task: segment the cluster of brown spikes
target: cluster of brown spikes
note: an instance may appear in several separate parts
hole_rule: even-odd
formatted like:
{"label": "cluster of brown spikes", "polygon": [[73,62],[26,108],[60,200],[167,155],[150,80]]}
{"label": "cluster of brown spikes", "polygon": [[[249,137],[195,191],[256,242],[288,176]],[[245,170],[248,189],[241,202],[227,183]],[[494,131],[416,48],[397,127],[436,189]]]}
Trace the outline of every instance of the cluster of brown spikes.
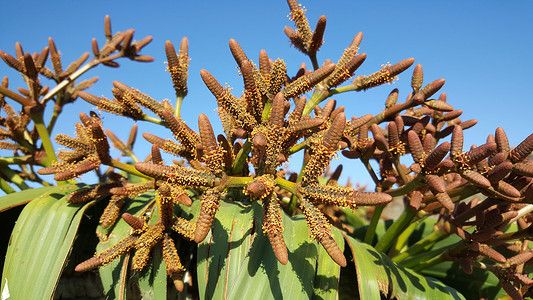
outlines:
{"label": "cluster of brown spikes", "polygon": [[[387,97],[384,110],[376,115],[369,114],[347,120],[344,108],[328,97],[347,91],[361,91],[391,82],[415,62],[411,57],[392,65],[388,64],[369,76],[359,75],[348,85],[342,86],[357,70],[366,59],[366,53],[357,53],[362,40],[362,33],[356,35],[336,64],[327,59],[320,67],[316,58],[325,31],[326,17],[320,17],[313,33],[310,28],[303,8],[294,0],[288,0],[291,20],[295,22],[296,30],[286,27],[285,32],[294,46],[312,59],[313,70],[307,70],[303,63],[294,76],[288,76],[286,63],[282,59],[271,60],[263,49],[256,65],[235,40],[229,40],[229,47],[242,77],[244,90],[241,96],[235,96],[206,70],[199,71],[203,80],[216,99],[225,134],[216,136],[207,115],[199,114],[198,133],[182,122],[179,111],[181,102],[188,92],[187,83],[189,59],[187,38],[182,39],[178,53],[169,40],[165,44],[168,68],[178,101],[175,107],[166,100],[157,101],[144,93],[117,81],[113,82],[113,100],[83,92],[94,80],[73,86],[73,77],[90,55],[86,53],[64,70],[53,39],[40,54],[28,55],[16,44],[17,58],[0,51],[0,57],[9,65],[24,75],[29,89],[19,89],[19,94],[9,90],[7,77],[0,86],[0,101],[8,117],[0,119],[0,138],[15,142],[0,142],[0,147],[25,154],[28,162],[41,162],[43,151],[36,148],[36,130],[26,130],[30,120],[55,93],[40,85],[38,74],[60,82],[66,80],[70,86],[62,96],[63,104],[79,96],[99,109],[133,119],[153,122],[169,128],[176,140],[164,139],[152,133],[143,133],[143,137],[152,144],[151,155],[141,163],[132,152],[136,126],[126,144],[111,132],[103,129],[101,119],[94,113],[80,115],[81,123],[76,124],[76,139],[60,133],[55,141],[73,150],[58,152],[59,162],[40,169],[39,174],[55,174],[55,180],[68,180],[104,165],[111,166],[100,178],[104,183],[76,191],[67,198],[70,203],[81,203],[96,199],[111,198],[100,219],[103,228],[114,226],[124,202],[150,190],[156,190],[154,202],[159,216],[149,222],[126,213],[121,216],[132,228],[131,234],[76,267],[78,272],[104,265],[135,248],[132,267],[136,270],[143,270],[156,244],[161,247],[167,270],[179,291],[184,287],[180,275],[184,269],[171,234],[177,233],[199,244],[205,240],[229,189],[239,189],[252,200],[261,200],[263,205],[262,231],[267,237],[280,264],[287,264],[289,258],[283,235],[282,214],[299,208],[308,225],[310,237],[318,241],[338,265],[346,267],[347,261],[331,234],[332,224],[339,225],[327,209],[344,207],[354,210],[361,206],[386,205],[396,195],[403,195],[409,209],[431,213],[440,212],[436,229],[459,235],[463,242],[445,253],[445,259],[458,261],[468,274],[474,267],[488,270],[497,276],[510,296],[519,299],[533,283],[523,271],[524,266],[533,256],[526,243],[532,237],[533,165],[527,158],[533,150],[533,134],[512,150],[501,127],[482,145],[463,152],[463,131],[476,124],[476,120],[461,121],[462,110],[455,110],[447,101],[445,93],[432,97],[444,86],[444,79],[438,79],[425,85],[422,65],[415,65],[411,81],[412,91],[403,103],[398,101],[400,90],[394,89]],[[348,158],[359,158],[366,166],[376,185],[376,192],[368,192],[336,184],[340,171],[326,185],[320,180],[335,154],[340,150]],[[116,67],[115,58],[126,57],[140,61],[152,60],[137,53],[152,37],[133,43],[133,29],[112,35],[109,18],[105,19],[106,44],[101,50],[93,39],[93,63]],[[175,205],[191,205],[190,191],[198,192],[200,204],[195,223],[174,215]],[[290,156],[299,151],[305,151],[304,165],[299,176],[285,176],[281,169]],[[123,156],[130,156],[136,164],[128,167],[110,157],[108,137]],[[130,183],[123,177],[113,172],[114,167],[149,179],[138,183]],[[164,165],[160,149],[182,159],[171,165]],[[19,115],[4,101],[6,97],[21,103],[24,109]],[[480,201],[476,198],[468,203],[456,202],[479,192],[488,198]],[[518,223],[521,229],[512,233],[503,233],[503,228],[512,222]],[[399,159],[409,152],[414,162],[409,166],[403,165]],[[369,160],[378,161],[379,173],[375,174]],[[43,66],[49,54],[54,71]],[[506,259],[504,251],[517,253]],[[480,258],[491,260],[491,265],[480,262]],[[313,95],[308,101],[304,94],[311,91]],[[465,231],[469,226],[475,226],[473,231]],[[440,141],[451,135],[451,141]],[[287,201],[289,193],[294,199]]]}

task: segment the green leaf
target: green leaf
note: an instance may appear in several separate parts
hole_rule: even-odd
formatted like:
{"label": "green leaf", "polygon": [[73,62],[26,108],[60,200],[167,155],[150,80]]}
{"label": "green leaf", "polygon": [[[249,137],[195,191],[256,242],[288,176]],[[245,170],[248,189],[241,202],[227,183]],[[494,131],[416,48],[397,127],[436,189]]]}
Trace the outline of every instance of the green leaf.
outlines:
{"label": "green leaf", "polygon": [[352,237],[345,235],[346,241],[352,253],[357,274],[359,294],[361,299],[381,299],[382,294],[388,298],[407,299],[465,299],[462,295],[454,289],[431,277],[425,277],[401,266],[393,262],[384,254],[379,252],[372,247],[366,244],[358,242]]}
{"label": "green leaf", "polygon": [[23,190],[19,192],[13,193],[0,197],[0,212],[10,209],[17,206],[23,205],[35,199],[48,197],[50,193],[63,187],[61,186],[49,186],[45,187],[31,189]]}
{"label": "green leaf", "polygon": [[207,299],[307,299],[313,296],[315,286],[320,286],[320,292],[326,297],[330,297],[329,290],[325,283],[330,285],[332,290],[336,290],[338,281],[332,282],[330,273],[336,273],[336,270],[318,270],[320,277],[316,277],[317,253],[320,260],[325,255],[319,253],[317,243],[309,239],[307,225],[302,215],[292,218],[283,214],[284,238],[288,251],[289,261],[287,265],[283,265],[277,261],[267,237],[263,235],[261,228],[263,220],[263,207],[255,200],[251,205],[238,202],[224,202],[221,205],[211,232],[198,247],[198,281],[200,297]]}
{"label": "green leaf", "polygon": [[45,196],[37,198],[29,203],[21,213],[13,232],[10,245],[7,252],[2,278],[2,295],[9,293],[12,299],[52,299],[60,276],[69,254],[85,210],[91,206],[95,201],[83,204],[71,204],[66,201],[68,194],[80,188],[81,185],[62,186],[53,192]]}

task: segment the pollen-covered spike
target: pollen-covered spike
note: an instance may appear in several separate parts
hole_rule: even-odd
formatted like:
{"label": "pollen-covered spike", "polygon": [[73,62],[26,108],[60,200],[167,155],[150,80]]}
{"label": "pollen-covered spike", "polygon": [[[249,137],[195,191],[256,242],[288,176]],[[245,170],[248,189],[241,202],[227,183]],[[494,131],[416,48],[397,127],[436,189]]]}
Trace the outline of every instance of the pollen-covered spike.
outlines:
{"label": "pollen-covered spike", "polygon": [[328,120],[332,111],[335,109],[336,105],[336,100],[332,99],[328,100],[322,109],[322,110],[320,113],[319,117],[323,118],[324,120]]}
{"label": "pollen-covered spike", "polygon": [[[305,9],[298,4],[296,0],[286,0],[290,8],[290,18],[295,24],[297,28],[297,32],[305,44],[307,46],[310,41],[312,36],[310,27],[307,19],[305,15]],[[307,47],[305,48],[307,51]]]}
{"label": "pollen-covered spike", "polygon": [[283,60],[278,58],[273,64],[271,68],[270,75],[268,90],[269,93],[274,95],[281,91],[282,87],[283,86],[285,82],[285,78],[287,75],[286,65]]}
{"label": "pollen-covered spike", "polygon": [[96,157],[92,156],[66,170],[56,173],[53,180],[60,181],[67,180],[76,177],[93,170],[97,169],[100,165],[100,160]]}
{"label": "pollen-covered spike", "polygon": [[23,64],[15,58],[9,54],[4,52],[0,50],[0,56],[4,61],[7,64],[11,67],[19,72],[24,74],[25,73],[25,69]]}
{"label": "pollen-covered spike", "polygon": [[69,75],[76,71],[85,61],[89,58],[90,54],[89,52],[85,52],[85,53],[81,55],[78,59],[70,64],[63,73]]}
{"label": "pollen-covered spike", "polygon": [[112,142],[114,147],[119,150],[123,154],[127,152],[127,148],[123,141],[118,138],[111,130],[105,130],[105,133],[109,138]]}
{"label": "pollen-covered spike", "polygon": [[38,72],[37,71],[34,61],[32,57],[29,53],[25,53],[23,57],[24,65],[26,72],[25,72],[28,77],[33,80],[37,79]]}
{"label": "pollen-covered spike", "polygon": [[325,16],[323,15],[319,17],[319,18],[316,25],[315,30],[312,35],[308,45],[308,51],[310,54],[315,53],[318,51],[321,46],[323,42],[323,37],[327,21]]}
{"label": "pollen-covered spike", "polygon": [[473,249],[480,252],[483,256],[487,257],[496,262],[500,263],[504,263],[506,262],[506,258],[501,254],[494,249],[484,244],[474,243],[473,242],[472,247]]}
{"label": "pollen-covered spike", "polygon": [[58,172],[58,170],[57,166],[51,165],[53,166],[44,167],[36,171],[40,175],[47,175],[54,174]]}
{"label": "pollen-covered spike", "polygon": [[104,21],[104,33],[106,37],[107,40],[109,41],[112,37],[111,23],[109,15],[106,15]]}
{"label": "pollen-covered spike", "polygon": [[424,164],[426,168],[430,170],[434,170],[437,166],[446,156],[450,150],[451,144],[448,142],[444,142],[438,146],[432,151],[430,153],[425,159]]}
{"label": "pollen-covered spike", "polygon": [[284,116],[284,105],[285,101],[284,100],[284,96],[282,92],[280,92],[274,97],[273,101],[269,119],[269,123],[272,125],[281,127],[283,126]]}
{"label": "pollen-covered spike", "polygon": [[510,159],[512,163],[517,163],[522,161],[528,157],[526,156],[529,156],[533,150],[533,134],[532,134],[528,136],[528,137],[512,150],[510,151],[509,156]]}
{"label": "pollen-covered spike", "polygon": [[342,136],[346,122],[346,117],[344,113],[339,113],[335,118],[323,137],[322,144],[330,151],[338,151],[338,143]]}
{"label": "pollen-covered spike", "polygon": [[354,38],[349,46],[345,49],[343,54],[337,63],[337,66],[342,66],[346,64],[348,62],[356,55],[358,50],[359,50],[359,46],[362,40],[363,34],[362,32],[359,32]]}
{"label": "pollen-covered spike", "polygon": [[286,246],[283,237],[282,211],[275,193],[272,193],[267,197],[263,199],[263,222],[262,229],[264,234],[267,235],[274,253],[276,257],[281,264],[286,265],[288,261],[288,255]]}
{"label": "pollen-covered spike", "polygon": [[261,75],[266,79],[269,79],[270,75],[271,67],[269,59],[267,52],[263,49],[260,51],[259,58],[259,67]]}
{"label": "pollen-covered spike", "polygon": [[174,203],[178,204],[180,203],[186,206],[190,206],[192,204],[192,200],[189,196],[186,190],[183,189],[177,186],[171,185],[170,184],[171,190],[171,194],[172,192],[171,199],[172,199]]}
{"label": "pollen-covered spike", "polygon": [[392,107],[393,106],[397,103],[399,90],[396,88],[391,91],[391,92],[388,96],[385,103],[385,107],[388,108]]}
{"label": "pollen-covered spike", "polygon": [[173,224],[174,210],[174,202],[172,198],[171,187],[167,184],[162,184],[158,189],[157,205],[159,212],[160,219],[165,228],[169,228]]}
{"label": "pollen-covered spike", "polygon": [[139,271],[143,270],[146,265],[148,261],[150,256],[151,248],[147,247],[142,247],[138,249],[137,249],[132,259],[132,266],[133,270],[138,271]]}
{"label": "pollen-covered spike", "polygon": [[122,216],[123,220],[135,231],[139,232],[145,229],[146,229],[147,225],[145,220],[134,216],[128,213],[123,213]]}
{"label": "pollen-covered spike", "polygon": [[[506,177],[511,171],[512,170],[516,174],[515,170],[516,164],[514,167],[512,163],[508,161],[505,161],[499,164],[498,164],[488,171],[487,176],[487,177],[491,183],[495,183],[498,182]],[[523,174],[519,174],[517,175],[521,175]]]}
{"label": "pollen-covered spike", "polygon": [[423,82],[423,69],[421,64],[417,64],[414,69],[411,81],[411,86],[413,90],[414,93],[417,93],[422,86]]}
{"label": "pollen-covered spike", "polygon": [[370,129],[373,135],[374,140],[376,145],[379,150],[384,151],[388,151],[389,146],[388,143],[387,139],[383,136],[382,130],[380,126],[376,124],[372,124],[371,128]]}
{"label": "pollen-covered spike", "polygon": [[497,146],[496,143],[487,143],[489,144],[484,144],[469,151],[464,154],[467,160],[469,165],[474,165],[478,163],[480,161],[493,154],[497,150]]}
{"label": "pollen-covered spike", "polygon": [[233,119],[238,126],[242,127],[246,130],[251,130],[257,122],[253,116],[246,110],[246,106],[243,105],[241,101],[236,98],[230,92],[223,88],[213,76],[207,71],[202,69],[200,72],[202,78],[204,82],[211,92],[216,98],[220,109],[221,108],[227,111],[233,118]]}
{"label": "pollen-covered spike", "polygon": [[150,110],[156,114],[160,117],[162,112],[166,108],[162,104],[146,94],[136,89],[129,87],[122,83],[118,81],[113,81],[113,85],[124,93],[123,97],[128,99],[131,103],[132,101],[137,103],[145,107]]}
{"label": "pollen-covered spike", "polygon": [[471,170],[463,170],[465,171],[461,172],[461,176],[469,182],[476,186],[483,188],[489,188],[491,185],[489,180],[478,172]]}
{"label": "pollen-covered spike", "polygon": [[503,128],[502,127],[498,127],[495,132],[495,141],[497,145],[497,151],[500,152],[509,153],[510,149],[510,148],[507,136]]}
{"label": "pollen-covered spike", "polygon": [[450,150],[451,158],[454,159],[460,155],[462,154],[463,148],[463,138],[464,140],[463,133],[463,129],[459,126],[454,126],[454,127],[451,140],[451,146]]}
{"label": "pollen-covered spike", "polygon": [[251,62],[247,60],[243,60],[241,63],[241,73],[243,78],[245,91],[244,92],[247,106],[247,110],[254,116],[257,121],[260,121],[263,108],[263,104],[261,94],[256,84],[254,76],[254,70]]}
{"label": "pollen-covered spike", "polygon": [[229,43],[230,50],[233,56],[239,67],[240,68],[242,68],[244,60],[248,60],[248,59],[241,47],[237,42],[236,40],[230,38]]}
{"label": "pollen-covered spike", "polygon": [[322,244],[324,248],[330,256],[335,262],[341,266],[346,266],[347,262],[342,252],[334,240],[329,232],[330,230],[331,224],[329,224],[323,213],[314,206],[308,201],[304,198],[302,201],[302,207],[305,218],[308,226],[310,230],[310,236],[315,239]]}
{"label": "pollen-covered spike", "polygon": [[441,89],[445,82],[445,80],[443,79],[438,79],[430,83],[421,89],[413,96],[412,100],[416,103],[422,103],[427,99],[437,92],[437,91]]}
{"label": "pollen-covered spike", "polygon": [[55,43],[51,37],[48,39],[50,54],[50,58],[52,62],[53,68],[56,75],[58,75],[62,72],[62,68],[60,56],[57,50]]}
{"label": "pollen-covered spike", "polygon": [[300,95],[306,92],[311,90],[316,84],[323,80],[333,72],[335,68],[335,63],[327,63],[315,71],[305,75],[299,78],[291,83],[285,87],[284,92],[285,99],[289,99]]}
{"label": "pollen-covered spike", "polygon": [[291,124],[295,122],[297,122],[301,119],[304,108],[307,101],[307,99],[305,96],[301,96],[300,98],[295,101],[295,107],[293,111],[289,114],[288,120],[289,124]]}
{"label": "pollen-covered spike", "polygon": [[502,193],[502,194],[511,198],[519,198],[522,196],[521,195],[520,191],[515,188],[515,187],[508,183],[503,181],[499,181],[497,185],[497,188],[498,192]]}
{"label": "pollen-covered spike", "polygon": [[437,141],[436,140],[434,136],[430,134],[425,134],[422,139],[423,148],[425,153],[427,154],[431,152],[436,146]]}
{"label": "pollen-covered spike", "polygon": [[454,203],[446,192],[442,193],[437,193],[435,196],[438,202],[449,211],[453,211],[454,207]]}
{"label": "pollen-covered spike", "polygon": [[411,130],[409,131],[408,132],[408,145],[412,156],[414,161],[418,163],[422,162],[422,161],[424,157],[424,153],[422,144],[419,138],[417,133]]}
{"label": "pollen-covered spike", "polygon": [[531,162],[525,163],[517,163],[512,166],[512,169],[513,173],[514,173],[521,176],[533,177],[533,162],[529,161]]}
{"label": "pollen-covered spike", "polygon": [[516,266],[521,265],[526,263],[530,260],[533,259],[533,251],[531,250],[530,250],[518,254],[508,259],[505,265],[510,267],[511,266]]}
{"label": "pollen-covered spike", "polygon": [[101,197],[105,197],[109,195],[111,189],[119,185],[111,182],[110,184],[102,184],[93,186],[93,187],[82,189],[77,190],[69,194],[67,198],[67,202],[72,203],[84,203],[97,198]]}
{"label": "pollen-covered spike", "polygon": [[201,113],[198,120],[199,126],[199,130],[203,147],[205,153],[211,153],[219,150],[217,142],[210,122],[208,118],[205,114]]}
{"label": "pollen-covered spike", "polygon": [[103,164],[110,164],[112,159],[109,154],[109,144],[107,140],[107,137],[103,131],[101,126],[96,123],[91,123],[89,127],[92,138],[95,145],[98,157]]}
{"label": "pollen-covered spike", "polygon": [[113,225],[116,221],[119,215],[119,211],[124,203],[126,197],[122,196],[113,195],[105,209],[100,218],[100,223],[102,224],[102,228],[107,228]]}
{"label": "pollen-covered spike", "polygon": [[475,119],[471,119],[460,123],[459,126],[464,130],[472,127],[477,124],[478,121]]}
{"label": "pollen-covered spike", "polygon": [[354,57],[345,64],[343,65],[337,65],[335,69],[332,74],[327,77],[325,85],[329,87],[335,87],[339,85],[344,82],[353,75],[353,74],[361,65],[365,61],[366,57],[366,53],[362,53]]}
{"label": "pollen-covered spike", "polygon": [[176,166],[167,166],[144,162],[137,162],[134,167],[140,172],[146,175],[159,179],[163,179],[175,184],[194,187],[210,187],[215,185],[216,179],[212,173],[202,170],[198,170]]}
{"label": "pollen-covered spike", "polygon": [[445,102],[438,100],[431,100],[424,102],[424,106],[425,105],[433,109],[444,112],[449,112],[453,111],[453,107],[449,104]]}
{"label": "pollen-covered spike", "polygon": [[176,94],[179,97],[184,97],[187,93],[187,88],[188,66],[189,62],[188,51],[188,39],[185,37],[181,40],[179,54],[178,56],[173,45],[170,41],[166,41],[165,46],[165,50],[167,58],[168,63],[167,67],[171,77]]}
{"label": "pollen-covered spike", "polygon": [[193,149],[195,149],[198,142],[200,142],[200,136],[194,131],[187,126],[182,120],[175,118],[171,111],[163,110],[161,113],[164,119],[173,133],[176,138],[192,153]]}
{"label": "pollen-covered spike", "polygon": [[351,199],[355,205],[360,206],[371,206],[384,205],[392,201],[392,196],[386,193],[376,192],[357,192],[352,195]]}
{"label": "pollen-covered spike", "polygon": [[79,272],[86,271],[109,263],[116,258],[130,250],[134,245],[136,241],[139,237],[137,236],[131,235],[127,237],[117,242],[117,243],[110,247],[97,253],[96,253],[94,257],[78,265],[75,270]]}
{"label": "pollen-covered spike", "polygon": [[140,236],[138,240],[136,241],[135,246],[137,250],[145,248],[150,249],[158,242],[162,239],[165,227],[162,223],[158,221],[158,222],[154,224],[149,226]]}
{"label": "pollen-covered spike", "polygon": [[98,257],[95,256],[79,264],[75,267],[75,271],[78,272],[83,272],[88,271],[94,269],[103,265],[103,264],[102,260]]}
{"label": "pollen-covered spike", "polygon": [[41,70],[44,66],[47,60],[49,53],[49,47],[44,47],[42,51],[39,54],[36,60],[35,59],[35,64],[37,68],[37,69]]}
{"label": "pollen-covered spike", "polygon": [[349,121],[346,125],[345,130],[345,134],[354,136],[353,135],[357,134],[360,127],[366,124],[372,120],[373,116],[372,114],[366,114],[354,120]]}
{"label": "pollen-covered spike", "polygon": [[174,220],[174,224],[172,226],[172,230],[178,233],[184,237],[190,240],[193,240],[196,227],[196,224],[189,221],[185,219],[180,217],[176,217]]}
{"label": "pollen-covered spike", "polygon": [[434,191],[437,193],[444,193],[446,192],[446,188],[443,178],[438,175],[425,174],[424,178],[426,182],[432,191]]}
{"label": "pollen-covered spike", "polygon": [[162,247],[163,257],[165,262],[167,273],[170,274],[185,270],[184,266],[182,265],[176,248],[174,242],[167,232],[163,237]]}
{"label": "pollen-covered spike", "polygon": [[312,129],[317,128],[322,125],[325,121],[324,119],[320,118],[314,118],[308,119],[306,118],[289,126],[288,129],[294,132],[299,132]]}
{"label": "pollen-covered spike", "polygon": [[216,213],[220,205],[220,194],[218,190],[214,189],[210,189],[205,192],[201,197],[201,206],[200,211],[196,225],[194,233],[194,242],[199,243],[203,241],[207,235],[210,229]]}

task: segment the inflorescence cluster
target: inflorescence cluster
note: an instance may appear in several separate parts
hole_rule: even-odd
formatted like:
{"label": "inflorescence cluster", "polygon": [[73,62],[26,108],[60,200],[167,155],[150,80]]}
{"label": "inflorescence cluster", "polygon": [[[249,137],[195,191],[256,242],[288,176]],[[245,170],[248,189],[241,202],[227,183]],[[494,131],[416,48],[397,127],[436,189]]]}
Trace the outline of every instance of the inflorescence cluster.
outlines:
{"label": "inflorescence cluster", "polygon": [[[271,60],[263,49],[259,54],[258,63],[254,63],[235,40],[229,40],[229,46],[243,80],[244,92],[237,97],[206,70],[200,70],[201,78],[216,99],[224,133],[216,136],[207,115],[199,114],[197,132],[184,123],[180,116],[181,102],[186,95],[189,59],[187,38],[181,41],[178,54],[170,40],[165,43],[169,71],[178,100],[175,106],[165,100],[160,102],[140,91],[117,81],[113,82],[112,99],[83,92],[96,80],[73,84],[78,69],[89,56],[85,54],[64,71],[53,41],[39,54],[29,55],[17,44],[17,58],[0,51],[0,57],[9,65],[24,75],[30,89],[19,89],[19,94],[8,89],[7,78],[0,87],[2,106],[8,117],[0,119],[0,136],[13,142],[1,141],[0,147],[24,154],[18,161],[45,166],[36,172],[41,175],[53,174],[56,181],[70,180],[104,165],[112,167],[102,176],[104,183],[72,193],[68,198],[71,203],[82,203],[105,195],[111,199],[100,220],[104,228],[112,226],[116,221],[125,202],[144,192],[154,190],[159,219],[150,225],[144,219],[125,212],[121,216],[132,228],[131,234],[75,268],[78,272],[104,265],[135,248],[132,265],[134,270],[143,270],[155,245],[160,245],[167,270],[179,289],[183,288],[179,273],[184,270],[171,235],[174,231],[186,239],[200,244],[207,236],[221,204],[231,189],[263,203],[262,231],[270,241],[273,251],[281,264],[288,264],[288,255],[283,236],[282,213],[300,211],[305,217],[311,237],[319,242],[338,265],[346,267],[347,261],[331,234],[332,216],[324,212],[323,207],[383,206],[393,200],[393,196],[404,196],[408,209],[426,215],[439,214],[439,230],[446,234],[457,234],[464,242],[444,252],[445,259],[459,261],[465,272],[470,273],[473,267],[487,270],[495,274],[508,294],[517,299],[526,294],[533,281],[523,272],[524,264],[533,258],[528,242],[532,235],[533,163],[527,158],[533,150],[533,134],[512,150],[502,128],[497,128],[494,135],[489,135],[485,144],[463,151],[463,130],[476,124],[476,120],[463,121],[458,117],[463,113],[447,103],[446,93],[432,99],[445,83],[443,78],[424,85],[422,65],[415,65],[411,82],[412,91],[403,103],[398,102],[399,91],[395,88],[387,98],[382,112],[347,119],[344,110],[330,96],[349,91],[361,91],[391,82],[415,62],[409,58],[393,65],[385,65],[374,74],[353,76],[367,55],[358,51],[363,35],[358,33],[336,64],[327,59],[320,67],[316,55],[321,46],[327,19],[321,16],[312,32],[303,9],[295,0],[288,0],[291,20],[295,22],[296,30],[286,27],[284,31],[296,49],[309,56],[314,70],[307,70],[304,63],[292,78],[283,59]],[[104,127],[97,114],[80,114],[81,123],[76,123],[76,138],[62,134],[56,135],[56,142],[70,149],[59,152],[57,162],[50,150],[36,148],[39,128],[29,131],[27,127],[31,119],[36,123],[43,105],[61,91],[61,98],[55,97],[57,110],[78,96],[102,110],[132,119],[157,123],[170,129],[175,139],[164,139],[152,133],[144,133],[143,137],[152,144],[152,152],[145,161],[138,161],[132,150],[137,128],[133,128],[126,144]],[[376,185],[376,192],[367,192],[330,182],[326,184],[318,181],[339,151],[348,159],[360,159],[367,167]],[[94,39],[91,67],[100,63],[113,67],[117,66],[115,59],[123,56],[140,61],[152,60],[137,53],[152,37],[132,43],[133,29],[113,35],[106,17],[106,44],[101,50]],[[191,205],[190,190],[199,195],[200,207],[194,222],[174,215],[174,205]],[[297,151],[305,151],[304,165],[298,176],[287,176],[282,165]],[[60,82],[69,79],[69,87],[50,91],[39,84],[38,74]],[[108,139],[125,155],[135,160],[134,168],[110,157]],[[113,171],[114,167],[144,178],[142,182],[132,183]],[[160,149],[181,159],[170,165],[163,164]],[[24,106],[19,115],[4,100],[4,96],[13,99]],[[502,228],[515,221],[522,229],[505,234]],[[413,162],[409,167],[401,163],[400,157],[411,153]],[[54,71],[43,66],[50,52]],[[372,158],[379,163],[379,172],[375,173],[369,162]],[[465,202],[458,201],[479,193],[485,196]],[[502,252],[515,251],[514,255],[507,257]],[[488,258],[493,264],[482,262],[479,258]],[[304,94],[311,91],[312,95],[308,101]],[[451,141],[441,141],[450,135]]]}

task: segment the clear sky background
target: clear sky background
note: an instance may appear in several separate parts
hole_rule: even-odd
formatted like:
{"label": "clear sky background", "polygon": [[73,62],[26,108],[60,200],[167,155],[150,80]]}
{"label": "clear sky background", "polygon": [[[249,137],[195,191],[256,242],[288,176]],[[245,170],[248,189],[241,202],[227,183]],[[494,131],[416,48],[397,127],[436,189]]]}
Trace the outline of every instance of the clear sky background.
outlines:
{"label": "clear sky background", "polygon": [[[499,125],[504,128],[512,145],[516,145],[533,132],[533,100],[531,89],[533,78],[533,1],[327,1],[299,1],[307,10],[307,16],[313,29],[320,14],[327,17],[325,42],[318,55],[319,64],[329,58],[335,63],[356,34],[362,31],[364,35],[359,53],[367,53],[367,59],[355,74],[368,75],[380,69],[381,64],[394,63],[413,56],[423,66],[425,83],[441,78],[447,79],[444,88],[450,104],[464,111],[461,120],[478,119],[478,124],[465,132],[465,149],[472,144],[480,145]],[[99,76],[99,82],[86,92],[111,98],[112,81],[117,80],[143,91],[158,100],[175,98],[169,74],[165,70],[164,42],[170,39],[178,49],[181,37],[189,37],[190,70],[189,75],[189,93],[182,106],[183,119],[196,130],[198,115],[203,112],[209,116],[217,133],[223,133],[215,112],[216,100],[202,82],[199,71],[206,68],[221,84],[228,83],[237,97],[242,93],[243,85],[228,47],[228,39],[235,38],[251,60],[258,61],[259,50],[265,49],[271,59],[282,58],[287,64],[289,75],[294,75],[302,61],[310,67],[309,59],[292,47],[283,31],[284,26],[294,26],[287,17],[289,9],[285,1],[96,1],[23,1],[1,1],[3,14],[0,18],[0,49],[13,55],[15,42],[20,41],[26,53],[40,52],[47,44],[48,37],[53,37],[62,56],[64,68],[86,51],[91,51],[91,39],[96,37],[101,47],[105,41],[103,29],[104,15],[110,14],[113,32],[134,28],[136,41],[150,34],[155,38],[141,53],[155,57],[154,63],[138,63],[121,58],[119,70],[101,66],[88,72],[82,79]],[[411,89],[410,82],[413,66],[392,85],[386,85],[363,92],[353,92],[333,97],[344,107],[348,117],[381,112],[387,96],[394,87],[400,89],[400,101],[404,101]],[[81,99],[66,107],[53,134],[62,133],[73,134],[79,112],[87,113],[94,107]],[[103,112],[104,128],[112,130],[125,141],[133,121]],[[345,174],[362,183],[371,181],[358,161],[344,161]],[[0,77],[9,76],[11,90],[24,85],[17,74],[0,61]],[[171,136],[169,131],[140,122],[139,132],[151,132],[166,138]],[[148,143],[139,136],[136,151],[141,160],[149,153]],[[292,162],[298,166],[301,160],[294,158]]]}

